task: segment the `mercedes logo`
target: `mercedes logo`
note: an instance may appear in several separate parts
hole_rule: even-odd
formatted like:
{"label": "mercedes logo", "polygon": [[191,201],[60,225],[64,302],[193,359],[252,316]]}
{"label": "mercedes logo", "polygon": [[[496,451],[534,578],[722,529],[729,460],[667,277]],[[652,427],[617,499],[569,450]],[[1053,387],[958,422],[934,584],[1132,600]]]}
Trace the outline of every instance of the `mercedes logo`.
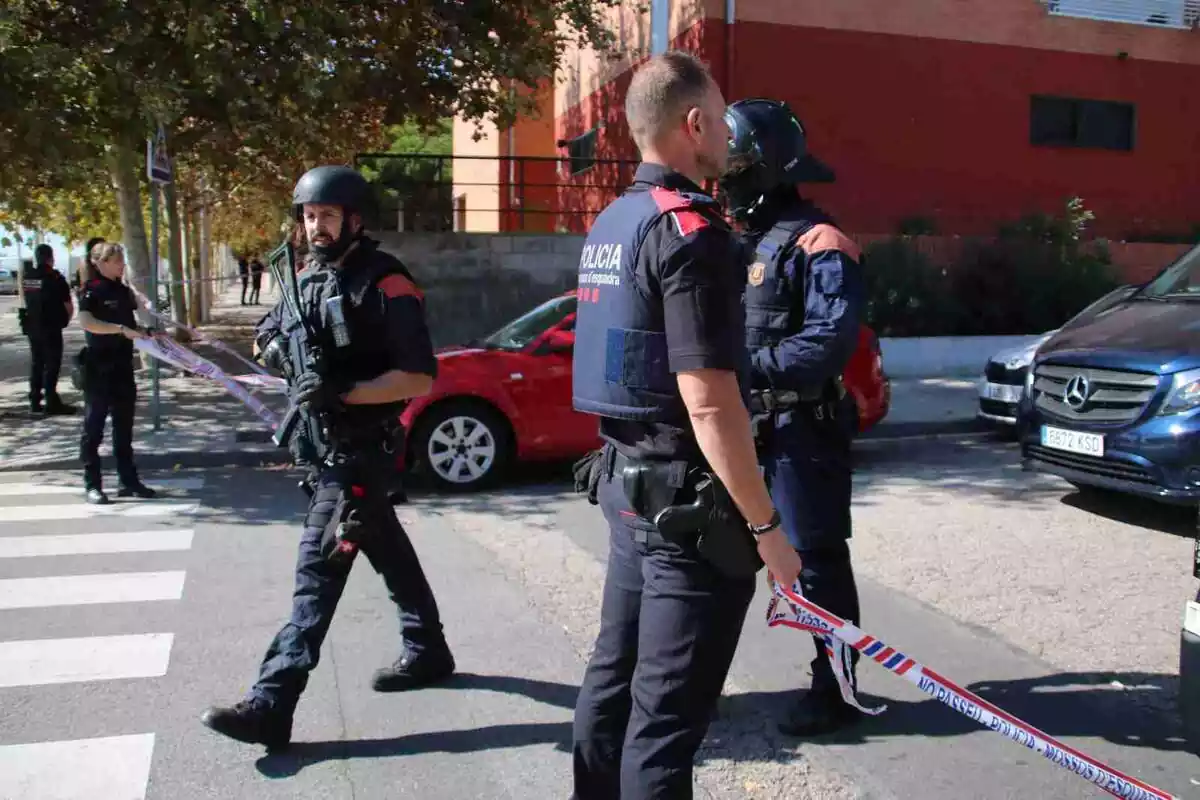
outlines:
{"label": "mercedes logo", "polygon": [[1088,378],[1082,373],[1071,378],[1066,385],[1063,399],[1066,405],[1076,411],[1080,411],[1086,403],[1091,393],[1091,389]]}

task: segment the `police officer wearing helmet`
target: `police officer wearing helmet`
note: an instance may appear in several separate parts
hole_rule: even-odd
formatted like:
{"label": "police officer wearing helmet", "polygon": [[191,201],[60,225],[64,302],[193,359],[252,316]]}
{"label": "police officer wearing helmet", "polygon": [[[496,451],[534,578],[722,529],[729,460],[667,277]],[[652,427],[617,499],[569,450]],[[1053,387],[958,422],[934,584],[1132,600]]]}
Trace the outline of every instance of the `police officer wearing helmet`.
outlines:
{"label": "police officer wearing helmet", "polygon": [[370,196],[369,184],[353,169],[328,165],[307,172],[294,188],[294,216],[304,224],[309,252],[307,264],[281,287],[281,303],[258,325],[258,345],[265,363],[281,371],[288,380],[292,405],[302,410],[298,431],[291,435],[293,455],[310,467],[310,501],[299,550],[292,614],[266,651],[257,682],[245,698],[230,708],[210,708],[202,717],[203,724],[234,739],[280,749],[290,743],[294,710],[307,683],[359,549],[383,579],[398,610],[403,649],[397,662],[374,673],[373,686],[377,691],[404,691],[438,682],[451,675],[456,667],[443,633],[436,602],[413,547],[388,500],[387,465],[394,464],[399,414],[407,400],[430,391],[437,366],[423,312],[423,297],[406,267],[363,233],[362,215]]}
{"label": "police officer wearing helmet", "polygon": [[29,402],[32,413],[40,413],[44,410],[48,415],[70,415],[75,413],[75,408],[63,402],[57,391],[63,353],[63,341],[62,330],[68,325],[74,309],[70,288],[65,277],[54,268],[54,250],[47,244],[38,244],[34,251],[34,264],[25,264],[21,276],[21,291],[24,303],[19,313],[20,326],[29,340],[31,357]]}
{"label": "police officer wearing helmet", "polygon": [[746,355],[741,294],[745,279],[744,253],[716,203],[699,185],[721,173],[728,150],[723,96],[703,64],[690,54],[669,52],[651,59],[635,73],[626,98],[626,117],[643,159],[630,188],[597,217],[587,238],[580,261],[573,385],[573,407],[599,416],[604,448],[576,466],[577,488],[600,506],[610,530],[610,549],[598,637],[578,697],[574,723],[574,797],[578,800],[671,798],[681,800],[693,797],[693,761],[719,699],[763,561],[783,581],[791,583],[800,572],[800,560],[787,542],[758,467],[745,400]]}
{"label": "police officer wearing helmet", "polygon": [[[859,604],[849,551],[851,487],[850,443],[857,426],[856,407],[842,385],[841,375],[856,349],[865,302],[860,251],[828,215],[800,195],[799,183],[833,181],[833,172],[807,152],[804,127],[784,102],[754,98],[732,104],[725,115],[731,131],[729,165],[719,184],[727,209],[755,251],[748,270],[745,297],[752,386],[751,405],[761,457],[773,501],[782,514],[784,530],[805,565],[800,580],[807,599],[857,624]],[[832,731],[857,718],[858,711],[844,702],[822,640],[816,638],[811,689],[792,710],[781,730],[804,737]],[[848,654],[851,687],[856,653]]]}

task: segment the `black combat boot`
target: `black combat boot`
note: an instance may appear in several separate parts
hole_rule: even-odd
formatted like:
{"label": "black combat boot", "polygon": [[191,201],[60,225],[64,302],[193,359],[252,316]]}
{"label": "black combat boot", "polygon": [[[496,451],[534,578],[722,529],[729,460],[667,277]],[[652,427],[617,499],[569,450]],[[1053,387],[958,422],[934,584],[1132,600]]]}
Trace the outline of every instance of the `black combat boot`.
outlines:
{"label": "black combat boot", "polygon": [[837,690],[826,692],[815,692],[810,690],[791,707],[786,718],[777,724],[781,733],[790,736],[807,738],[829,734],[853,725],[861,719],[862,713],[852,706],[845,703]]}
{"label": "black combat boot", "polygon": [[157,491],[138,481],[136,482],[120,486],[118,490],[118,497],[122,498],[131,497],[137,497],[143,499],[155,499],[158,495]]}
{"label": "black combat boot", "polygon": [[58,394],[47,396],[45,411],[47,415],[55,415],[68,416],[73,415],[77,412],[77,408],[62,401]]}
{"label": "black combat boot", "polygon": [[377,670],[373,676],[372,685],[375,691],[384,692],[398,692],[421,688],[441,682],[448,678],[454,673],[456,666],[452,655],[446,645],[423,650],[415,656],[408,651],[390,666]]}
{"label": "black combat boot", "polygon": [[270,708],[263,700],[253,698],[240,701],[232,707],[211,707],[202,714],[201,721],[205,726],[223,735],[242,742],[265,745],[270,750],[284,749],[290,744],[293,719],[293,712]]}

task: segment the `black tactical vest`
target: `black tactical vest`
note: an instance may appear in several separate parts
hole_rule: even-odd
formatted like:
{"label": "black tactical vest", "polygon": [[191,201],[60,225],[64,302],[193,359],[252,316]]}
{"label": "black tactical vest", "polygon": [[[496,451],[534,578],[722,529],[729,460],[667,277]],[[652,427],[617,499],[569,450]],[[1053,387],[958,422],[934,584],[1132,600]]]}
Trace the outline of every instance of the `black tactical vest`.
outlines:
{"label": "black tactical vest", "polygon": [[[310,347],[315,344],[324,361],[323,380],[343,393],[356,383],[376,378],[389,369],[388,337],[384,309],[384,298],[376,284],[387,275],[400,274],[412,282],[413,276],[399,260],[378,250],[374,240],[362,239],[339,270],[311,261],[298,274],[299,308],[305,320],[294,319],[289,303],[284,303],[279,327],[287,342],[287,351],[293,374],[297,376],[309,369]],[[396,418],[405,406],[405,402],[347,407],[340,420],[340,433],[352,435]],[[314,462],[322,455],[317,452],[323,437],[317,420],[306,416],[293,439],[292,453],[301,461]],[[339,344],[331,302],[341,308],[348,343]],[[307,342],[305,323],[315,337]],[[291,285],[280,288],[291,293]]]}

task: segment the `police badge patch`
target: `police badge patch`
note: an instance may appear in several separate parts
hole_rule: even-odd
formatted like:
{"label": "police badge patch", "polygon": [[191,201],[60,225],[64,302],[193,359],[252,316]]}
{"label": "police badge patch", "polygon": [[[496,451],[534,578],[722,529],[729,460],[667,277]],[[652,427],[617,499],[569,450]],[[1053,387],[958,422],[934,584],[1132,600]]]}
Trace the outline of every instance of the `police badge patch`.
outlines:
{"label": "police badge patch", "polygon": [[761,262],[755,262],[748,271],[748,283],[753,286],[760,286],[763,282],[765,278],[765,265]]}

